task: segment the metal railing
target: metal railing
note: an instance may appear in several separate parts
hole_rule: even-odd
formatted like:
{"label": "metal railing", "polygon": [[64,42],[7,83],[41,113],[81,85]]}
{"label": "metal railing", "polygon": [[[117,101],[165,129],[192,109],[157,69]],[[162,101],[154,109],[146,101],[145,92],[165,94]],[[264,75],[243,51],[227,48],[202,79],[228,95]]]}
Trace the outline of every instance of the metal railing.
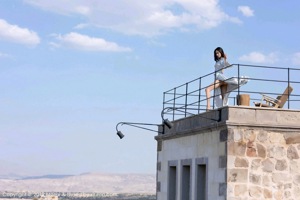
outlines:
{"label": "metal railing", "polygon": [[[276,96],[281,95],[287,86],[289,85],[293,87],[293,91],[290,95],[284,107],[286,109],[300,109],[300,81],[298,81],[300,76],[300,69],[294,68],[275,67],[239,64],[233,64],[226,68],[224,73],[229,77],[236,77],[239,84],[241,76],[248,76],[248,83],[242,86],[239,85],[236,90],[230,92],[229,101],[229,105],[236,105],[236,96],[242,94],[250,94],[250,106],[254,105],[252,101],[261,101],[261,94],[265,94],[276,98]],[[210,73],[173,88],[163,93],[163,117],[170,117],[174,120],[192,115],[199,114],[206,111],[206,106],[207,100],[210,102],[212,109],[216,109],[213,100],[215,96],[215,90],[212,91],[213,94],[208,100],[205,94],[205,89],[210,85],[215,83],[216,72]]]}

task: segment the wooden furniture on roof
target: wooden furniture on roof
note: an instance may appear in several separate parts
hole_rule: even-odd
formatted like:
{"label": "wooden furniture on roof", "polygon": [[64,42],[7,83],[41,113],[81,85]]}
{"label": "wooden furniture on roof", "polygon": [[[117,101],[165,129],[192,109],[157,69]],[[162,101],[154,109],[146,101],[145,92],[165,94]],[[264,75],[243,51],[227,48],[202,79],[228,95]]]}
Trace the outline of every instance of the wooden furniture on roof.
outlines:
{"label": "wooden furniture on roof", "polygon": [[261,102],[254,102],[255,106],[260,107],[267,107],[282,108],[286,102],[289,97],[289,96],[293,90],[293,88],[289,85],[285,90],[282,95],[279,96],[275,99],[271,97],[264,94],[261,94],[262,96]]}

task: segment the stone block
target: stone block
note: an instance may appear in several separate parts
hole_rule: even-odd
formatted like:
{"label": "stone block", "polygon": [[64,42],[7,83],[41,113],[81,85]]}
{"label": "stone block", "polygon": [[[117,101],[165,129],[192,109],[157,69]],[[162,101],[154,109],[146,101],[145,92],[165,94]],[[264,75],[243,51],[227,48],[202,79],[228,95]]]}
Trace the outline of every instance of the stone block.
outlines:
{"label": "stone block", "polygon": [[262,162],[262,167],[263,171],[268,172],[273,172],[275,164],[274,166],[274,163],[270,160],[272,159],[267,159],[263,161]]}
{"label": "stone block", "polygon": [[227,157],[225,156],[219,156],[219,168],[226,168],[227,166]]}
{"label": "stone block", "polygon": [[292,182],[292,180],[290,174],[284,173],[273,173],[272,176],[272,181],[277,184],[288,183]]}
{"label": "stone block", "polygon": [[286,143],[284,138],[283,134],[276,132],[269,132],[269,142],[275,144],[284,144]]}
{"label": "stone block", "polygon": [[269,199],[273,198],[272,197],[272,191],[268,189],[264,189],[263,192],[264,198]]}
{"label": "stone block", "polygon": [[261,161],[263,160],[259,159],[254,159],[253,161],[252,159],[251,165],[251,169],[254,170],[258,170],[259,169],[261,165]]}
{"label": "stone block", "polygon": [[247,193],[248,189],[246,184],[237,184],[239,185],[235,185],[234,190],[234,195],[237,196],[243,196],[247,195]]}
{"label": "stone block", "polygon": [[229,169],[228,172],[227,181],[230,182],[246,183],[248,180],[248,169]]}
{"label": "stone block", "polygon": [[268,139],[268,132],[263,130],[262,131],[261,129],[257,135],[257,140],[263,143],[265,143]]}
{"label": "stone block", "polygon": [[254,142],[256,139],[256,131],[252,130],[248,130],[244,131],[244,139],[248,142]]}
{"label": "stone block", "polygon": [[266,187],[268,187],[272,185],[271,178],[268,176],[263,176],[262,179],[262,185]]}
{"label": "stone block", "polygon": [[261,175],[255,174],[250,173],[249,178],[250,182],[254,184],[259,185],[261,184]]}
{"label": "stone block", "polygon": [[257,153],[255,144],[252,142],[248,142],[247,144],[247,148],[246,155],[249,157],[257,157]]}
{"label": "stone block", "polygon": [[300,185],[300,175],[297,175],[293,177],[293,181],[295,184]]}
{"label": "stone block", "polygon": [[225,183],[219,183],[219,196],[226,196],[227,190],[227,184]]}
{"label": "stone block", "polygon": [[287,157],[292,160],[293,159],[299,159],[299,156],[297,150],[294,146],[290,145],[287,150]]}
{"label": "stone block", "polygon": [[228,142],[227,148],[228,150],[228,155],[243,156],[245,156],[246,148],[246,143],[242,142]]}
{"label": "stone block", "polygon": [[287,144],[300,144],[300,133],[285,133],[284,136],[286,143]]}
{"label": "stone block", "polygon": [[274,146],[270,148],[268,154],[269,152],[269,157],[271,158],[280,159],[284,159],[282,158],[286,157],[286,151],[284,147],[276,146]]}
{"label": "stone block", "polygon": [[247,159],[245,158],[241,158],[237,157],[235,160],[235,167],[242,167],[247,168],[249,165],[249,163]]}
{"label": "stone block", "polygon": [[266,156],[266,150],[265,146],[262,145],[257,143],[256,145],[258,157],[265,158]]}
{"label": "stone block", "polygon": [[293,175],[294,174],[300,173],[300,162],[299,161],[295,161],[293,160],[291,161],[290,162],[290,171]]}
{"label": "stone block", "polygon": [[277,160],[275,165],[275,169],[279,171],[285,171],[287,169],[288,165],[286,160],[284,159],[280,160]]}
{"label": "stone block", "polygon": [[255,198],[260,198],[262,195],[262,191],[263,191],[261,187],[257,186],[253,186],[249,187],[249,196]]}

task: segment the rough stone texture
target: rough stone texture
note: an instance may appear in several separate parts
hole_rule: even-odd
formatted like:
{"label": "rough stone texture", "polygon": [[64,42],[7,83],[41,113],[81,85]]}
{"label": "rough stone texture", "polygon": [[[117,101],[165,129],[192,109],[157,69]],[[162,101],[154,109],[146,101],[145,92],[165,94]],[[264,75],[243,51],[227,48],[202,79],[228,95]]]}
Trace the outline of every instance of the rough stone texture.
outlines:
{"label": "rough stone texture", "polygon": [[247,186],[246,184],[242,184],[240,185],[236,185],[234,189],[234,192],[235,196],[245,196],[247,194],[248,190]]}
{"label": "rough stone texture", "polygon": [[253,142],[248,142],[247,145],[247,152],[246,153],[248,157],[257,157],[257,153],[256,148]]}
{"label": "rough stone texture", "polygon": [[272,191],[268,189],[265,189],[263,190],[264,198],[268,198],[266,199],[271,198],[272,198]]}
{"label": "rough stone texture", "polygon": [[284,137],[286,141],[286,144],[299,144],[300,142],[300,133],[288,133],[284,134]]}
{"label": "rough stone texture", "polygon": [[258,170],[261,165],[261,159],[254,159],[253,161],[252,159],[251,168],[253,170]]}
{"label": "rough stone texture", "polygon": [[272,172],[274,169],[274,163],[270,160],[272,159],[267,159],[262,162],[263,171],[268,172]]}
{"label": "rough stone texture", "polygon": [[257,144],[256,147],[257,147],[257,151],[258,157],[265,158],[266,156],[266,148],[262,145],[261,144]]}
{"label": "rough stone texture", "polygon": [[290,159],[299,159],[299,156],[297,150],[294,146],[289,146],[287,150],[287,157]]}
{"label": "rough stone texture", "polygon": [[254,174],[250,174],[249,177],[251,178],[249,178],[251,183],[258,185],[262,184],[261,183],[261,175]]}
{"label": "rough stone texture", "polygon": [[291,199],[295,200],[300,197],[300,144],[296,142],[300,136],[300,132],[298,133],[288,134],[280,131],[276,132],[274,131],[246,129],[239,128],[238,130],[233,129],[234,135],[234,139],[232,142],[228,142],[227,146],[228,154],[231,159],[231,165],[227,164],[228,169],[227,176],[227,180],[229,185],[235,189],[229,199],[239,199],[258,200],[263,199],[276,200]]}
{"label": "rough stone texture", "polygon": [[244,167],[244,168],[249,166],[249,164],[248,160],[245,160],[247,159],[237,157],[235,160],[235,164],[234,162],[236,168],[237,167]]}
{"label": "rough stone texture", "polygon": [[240,156],[244,156],[246,151],[246,143],[242,142],[228,142],[228,154],[231,155]]}
{"label": "rough stone texture", "polygon": [[230,182],[234,182],[245,183],[248,181],[248,169],[231,169],[229,170],[228,171],[228,180],[226,181]]}
{"label": "rough stone texture", "polygon": [[283,160],[277,160],[276,164],[275,165],[275,169],[279,171],[283,171],[287,169],[287,162],[284,158]]}
{"label": "rough stone texture", "polygon": [[249,196],[251,197],[260,198],[262,195],[262,188],[258,186],[251,186],[249,189]]}

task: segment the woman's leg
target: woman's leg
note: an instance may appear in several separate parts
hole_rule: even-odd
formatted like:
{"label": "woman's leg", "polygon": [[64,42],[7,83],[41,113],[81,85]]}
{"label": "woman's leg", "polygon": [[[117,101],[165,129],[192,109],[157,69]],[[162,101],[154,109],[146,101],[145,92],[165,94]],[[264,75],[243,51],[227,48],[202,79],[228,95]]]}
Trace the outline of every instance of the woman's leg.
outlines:
{"label": "woman's leg", "polygon": [[221,81],[217,80],[215,82],[210,85],[205,89],[206,95],[207,104],[206,108],[207,110],[211,109],[210,106],[210,102],[211,94],[210,96],[211,91],[215,89],[216,88],[221,87],[219,86],[223,85]]}

